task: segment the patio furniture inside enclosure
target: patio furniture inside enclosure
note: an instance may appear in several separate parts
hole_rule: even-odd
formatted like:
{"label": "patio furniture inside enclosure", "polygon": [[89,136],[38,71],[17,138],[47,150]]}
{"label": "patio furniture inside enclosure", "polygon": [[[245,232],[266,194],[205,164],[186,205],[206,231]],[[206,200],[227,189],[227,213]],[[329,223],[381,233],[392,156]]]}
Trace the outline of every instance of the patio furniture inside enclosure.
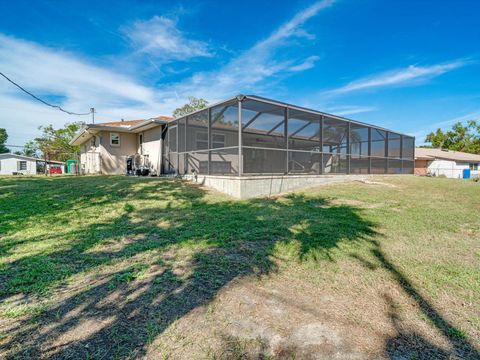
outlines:
{"label": "patio furniture inside enclosure", "polygon": [[165,137],[164,165],[166,163],[166,172],[180,174],[229,175],[234,176],[304,174],[413,174],[414,166],[414,138],[406,135],[325,113],[258,97],[242,95],[169,122]]}

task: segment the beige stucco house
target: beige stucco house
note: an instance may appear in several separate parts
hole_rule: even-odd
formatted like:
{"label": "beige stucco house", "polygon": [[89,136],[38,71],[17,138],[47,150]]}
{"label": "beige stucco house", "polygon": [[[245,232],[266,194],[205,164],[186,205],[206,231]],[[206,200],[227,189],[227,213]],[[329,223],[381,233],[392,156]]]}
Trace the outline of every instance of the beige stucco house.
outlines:
{"label": "beige stucco house", "polygon": [[99,123],[86,125],[75,137],[70,144],[80,146],[80,169],[83,174],[102,174],[106,175],[121,174],[125,174],[126,170],[127,157],[138,154],[141,155],[146,166],[150,169],[150,173],[159,175],[161,171],[161,162],[163,142],[162,139],[162,131],[165,124],[173,118],[165,116],[162,116],[147,120],[135,120]]}

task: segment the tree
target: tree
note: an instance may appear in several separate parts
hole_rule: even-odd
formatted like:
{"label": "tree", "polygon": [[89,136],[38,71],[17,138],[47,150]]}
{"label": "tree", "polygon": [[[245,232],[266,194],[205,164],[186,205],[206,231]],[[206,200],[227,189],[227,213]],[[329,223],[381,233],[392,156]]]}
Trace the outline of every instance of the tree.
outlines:
{"label": "tree", "polygon": [[23,148],[22,155],[27,156],[34,157],[38,157],[38,146],[36,142],[32,140],[26,142]]}
{"label": "tree", "polygon": [[474,120],[469,120],[465,126],[460,122],[455,123],[450,130],[443,132],[440,128],[435,131],[428,134],[425,141],[431,143],[432,147],[457,151],[467,152],[469,153],[480,154],[480,123],[478,123]]}
{"label": "tree", "polygon": [[7,141],[8,137],[8,135],[6,129],[2,128],[0,128],[0,153],[9,153],[10,151],[5,145]]}
{"label": "tree", "polygon": [[42,155],[50,160],[65,161],[72,157],[74,154],[79,152],[79,147],[70,145],[69,143],[84,124],[81,122],[76,122],[72,123],[67,123],[62,129],[54,129],[52,125],[44,126],[46,127],[40,126],[39,128],[42,132],[41,136],[36,138],[34,141],[38,150],[42,151]]}
{"label": "tree", "polygon": [[173,115],[176,118],[181,117],[197,110],[205,109],[204,108],[208,106],[208,101],[204,99],[200,98],[196,98],[192,96],[188,98],[189,102],[181,107],[178,108],[174,110]]}

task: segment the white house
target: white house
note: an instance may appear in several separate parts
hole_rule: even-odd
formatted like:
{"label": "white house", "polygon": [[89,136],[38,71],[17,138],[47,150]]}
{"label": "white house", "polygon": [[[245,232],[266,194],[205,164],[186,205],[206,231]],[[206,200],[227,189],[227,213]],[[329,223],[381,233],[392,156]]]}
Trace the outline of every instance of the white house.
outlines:
{"label": "white house", "polygon": [[[36,175],[37,173],[38,165],[43,165],[45,161],[37,158],[20,155],[9,153],[0,154],[0,175],[14,175],[18,174],[27,175]],[[55,161],[47,161],[47,170],[60,168],[60,172],[63,173],[64,171],[64,163]]]}
{"label": "white house", "polygon": [[415,148],[415,174],[422,175],[445,176],[449,178],[463,178],[464,169],[470,169],[471,176],[476,176],[480,175],[480,155],[434,148]]}

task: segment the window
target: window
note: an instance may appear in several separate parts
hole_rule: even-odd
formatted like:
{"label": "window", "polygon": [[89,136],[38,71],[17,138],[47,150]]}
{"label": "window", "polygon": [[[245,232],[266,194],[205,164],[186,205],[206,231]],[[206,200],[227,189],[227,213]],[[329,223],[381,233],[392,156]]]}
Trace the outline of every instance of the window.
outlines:
{"label": "window", "polygon": [[475,171],[479,170],[478,169],[478,163],[470,163],[469,166],[470,170]]}
{"label": "window", "polygon": [[208,149],[208,136],[207,132],[199,131],[197,131],[196,134],[196,138],[195,142],[196,146],[196,149]]}
{"label": "window", "polygon": [[223,134],[217,134],[213,133],[212,136],[212,148],[221,148],[225,147],[225,135]]}
{"label": "window", "polygon": [[27,161],[18,161],[18,170],[22,171],[23,170],[27,170]]}
{"label": "window", "polygon": [[110,133],[110,145],[112,146],[116,146],[116,147],[120,146],[120,137],[119,133]]}

